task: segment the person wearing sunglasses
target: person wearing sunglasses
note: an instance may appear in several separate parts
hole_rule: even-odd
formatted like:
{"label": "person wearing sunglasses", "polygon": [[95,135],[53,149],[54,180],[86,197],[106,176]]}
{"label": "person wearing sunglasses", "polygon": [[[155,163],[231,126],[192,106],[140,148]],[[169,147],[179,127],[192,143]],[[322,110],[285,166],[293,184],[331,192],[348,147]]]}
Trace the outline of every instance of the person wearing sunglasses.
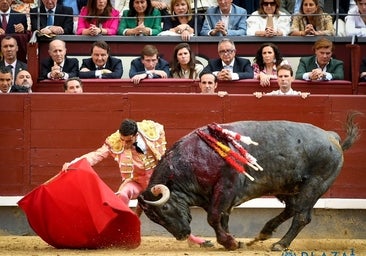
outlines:
{"label": "person wearing sunglasses", "polygon": [[252,13],[250,17],[247,20],[247,36],[259,36],[266,37],[281,36],[285,36],[289,34],[290,30],[291,16],[284,13],[280,11],[280,0],[260,0],[260,5],[258,10]]}
{"label": "person wearing sunglasses", "polygon": [[228,38],[224,38],[219,42],[218,47],[218,53],[220,58],[213,59],[209,60],[207,65],[202,72],[205,73],[212,73],[217,76],[218,80],[230,80],[253,79],[254,75],[252,67],[250,62],[248,59],[242,58],[236,56],[236,51],[234,42]]}

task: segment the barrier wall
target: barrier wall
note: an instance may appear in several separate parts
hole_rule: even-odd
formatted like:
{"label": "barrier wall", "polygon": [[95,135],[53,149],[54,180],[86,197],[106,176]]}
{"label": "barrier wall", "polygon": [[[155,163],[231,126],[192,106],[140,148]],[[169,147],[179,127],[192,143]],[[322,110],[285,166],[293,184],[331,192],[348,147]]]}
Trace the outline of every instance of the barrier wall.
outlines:
{"label": "barrier wall", "polygon": [[[117,130],[121,121],[125,118],[132,118],[136,120],[151,119],[164,124],[169,147],[181,137],[198,127],[213,122],[221,123],[242,120],[291,120],[311,123],[328,130],[334,130],[344,137],[343,124],[348,110],[356,110],[366,113],[366,96],[338,95],[312,95],[306,99],[295,96],[268,96],[258,99],[251,95],[242,95],[230,94],[222,98],[215,95],[207,95],[192,93],[91,93],[70,95],[66,94],[35,93],[31,94],[11,94],[1,95],[0,106],[0,195],[5,196],[23,195],[59,172],[63,163],[99,147],[107,136]],[[366,162],[365,156],[366,138],[363,134],[359,141],[345,154],[345,164],[340,176],[324,197],[337,198],[366,198],[365,170]],[[110,158],[94,167],[103,180],[114,190],[118,188],[120,180],[116,165]],[[356,119],[364,133],[366,125],[365,116],[361,116]]]}

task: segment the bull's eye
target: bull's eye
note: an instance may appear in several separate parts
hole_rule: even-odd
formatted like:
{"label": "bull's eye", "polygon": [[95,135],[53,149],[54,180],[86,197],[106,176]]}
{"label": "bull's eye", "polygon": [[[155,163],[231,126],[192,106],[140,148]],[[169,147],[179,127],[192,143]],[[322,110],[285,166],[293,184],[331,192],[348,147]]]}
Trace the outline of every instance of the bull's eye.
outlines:
{"label": "bull's eye", "polygon": [[167,204],[164,204],[162,207],[163,212],[164,211],[167,211],[169,208]]}

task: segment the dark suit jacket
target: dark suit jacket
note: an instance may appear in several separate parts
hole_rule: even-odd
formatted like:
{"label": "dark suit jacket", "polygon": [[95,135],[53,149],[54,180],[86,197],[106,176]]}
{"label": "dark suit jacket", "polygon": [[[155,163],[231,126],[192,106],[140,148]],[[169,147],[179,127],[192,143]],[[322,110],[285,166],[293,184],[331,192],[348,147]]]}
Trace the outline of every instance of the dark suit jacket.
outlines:
{"label": "dark suit jacket", "polygon": [[[136,75],[146,73],[145,68],[141,60],[141,57],[140,57],[131,61],[131,65],[129,73],[129,77],[131,78]],[[165,60],[159,57],[157,65],[155,66],[155,70],[161,70],[165,71],[169,78],[170,76],[170,70],[169,63]],[[153,78],[160,78],[160,76],[155,74],[154,74]]]}
{"label": "dark suit jacket", "polygon": [[[307,57],[301,57],[297,69],[295,78],[301,80],[303,79],[303,74],[311,71],[314,69],[318,68],[315,61],[316,60],[316,56],[314,54],[313,56]],[[326,72],[331,73],[331,74],[333,78],[332,80],[343,80],[344,78],[344,70],[343,61],[338,60],[334,59],[331,59],[327,67],[327,68]]]}
{"label": "dark suit jacket", "polygon": [[[362,60],[360,68],[360,73],[365,72],[366,72],[366,58]],[[366,76],[365,76],[361,78],[360,79],[361,82],[366,82]]]}
{"label": "dark suit jacket", "polygon": [[27,93],[29,92],[29,88],[22,86],[17,85],[13,85],[11,88],[10,92],[13,93],[13,92],[18,93]]}
{"label": "dark suit jacket", "polygon": [[[78,77],[79,75],[79,61],[75,58],[71,58],[65,57],[64,66],[62,67],[62,71],[68,74],[69,78],[74,77]],[[41,61],[41,69],[40,80],[47,79],[48,79],[47,75],[51,70],[52,66],[54,66],[54,62],[51,57],[49,57]]]}
{"label": "dark suit jacket", "polygon": [[[123,68],[121,60],[117,58],[109,56],[109,57],[106,63],[105,68],[111,70],[112,72],[113,73],[104,74],[103,73],[102,78],[111,79],[109,78],[115,79],[119,79],[122,77],[123,73]],[[83,72],[79,71],[79,77],[82,78],[97,78],[95,75],[95,71],[97,70],[96,66],[93,61],[92,58],[87,58],[89,59],[84,59],[82,60],[82,64],[80,68],[80,70],[83,68],[87,68],[91,71]]]}
{"label": "dark suit jacket", "polygon": [[[238,74],[239,78],[239,80],[244,79],[250,79],[254,78],[254,74],[253,69],[249,60],[244,58],[235,57],[234,65],[233,68],[233,72]],[[209,60],[207,65],[202,72],[206,72],[211,73],[216,71],[220,71],[223,69],[222,60],[219,58],[215,59]]]}
{"label": "dark suit jacket", "polygon": [[[12,79],[15,81],[15,79],[19,71],[23,70],[27,70],[27,64],[19,60],[18,59],[16,64],[14,76],[16,76]],[[4,60],[1,60],[0,63],[0,68],[3,67],[5,67],[5,63]]]}
{"label": "dark suit jacket", "polygon": [[[57,5],[55,10],[54,23],[55,26],[59,26],[63,27],[64,31],[64,34],[73,34],[73,9],[70,7],[59,5]],[[34,8],[32,8],[30,12],[31,14],[31,21],[32,31],[34,31],[38,29],[38,7]],[[40,26],[39,30],[47,26],[47,14],[45,8],[43,4],[41,4],[40,8],[40,12],[39,16],[40,20]],[[62,15],[62,14],[66,14],[67,15]]]}
{"label": "dark suit jacket", "polygon": [[[12,10],[11,9],[10,13],[6,30],[6,34],[14,34],[15,32],[15,30],[14,25],[17,24],[21,23],[22,24],[24,28],[24,32],[22,33],[26,33],[27,29],[27,24],[26,15],[16,11]],[[2,29],[2,25],[0,21],[0,26]]]}

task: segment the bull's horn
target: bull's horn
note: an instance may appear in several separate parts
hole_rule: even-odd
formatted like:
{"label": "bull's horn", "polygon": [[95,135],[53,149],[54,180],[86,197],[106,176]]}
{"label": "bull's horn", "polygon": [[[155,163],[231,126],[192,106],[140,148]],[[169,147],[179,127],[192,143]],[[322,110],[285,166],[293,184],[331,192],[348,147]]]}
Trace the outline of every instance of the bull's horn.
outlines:
{"label": "bull's horn", "polygon": [[160,206],[164,204],[169,200],[170,196],[170,191],[168,187],[164,185],[160,184],[156,185],[151,188],[152,195],[157,196],[161,194],[162,196],[159,200],[155,201],[150,201],[144,200],[145,203],[155,206]]}

